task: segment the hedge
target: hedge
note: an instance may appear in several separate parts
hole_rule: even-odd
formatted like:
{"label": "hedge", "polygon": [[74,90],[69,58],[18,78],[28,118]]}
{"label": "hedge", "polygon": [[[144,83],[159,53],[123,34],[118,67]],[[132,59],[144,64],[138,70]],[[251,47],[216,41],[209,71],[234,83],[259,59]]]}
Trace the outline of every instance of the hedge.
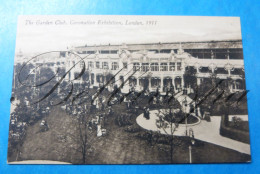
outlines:
{"label": "hedge", "polygon": [[224,119],[225,121],[224,114],[221,118],[220,135],[233,139],[239,141],[250,144],[250,141],[249,132],[236,129],[229,127],[225,125],[225,123]]}

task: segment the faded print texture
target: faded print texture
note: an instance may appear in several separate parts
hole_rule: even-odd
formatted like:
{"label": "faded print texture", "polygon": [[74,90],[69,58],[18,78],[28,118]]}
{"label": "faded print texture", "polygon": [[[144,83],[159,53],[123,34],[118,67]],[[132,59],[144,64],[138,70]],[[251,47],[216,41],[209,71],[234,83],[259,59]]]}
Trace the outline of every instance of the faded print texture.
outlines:
{"label": "faded print texture", "polygon": [[20,16],[18,24],[16,52],[12,94],[8,154],[8,163],[13,164],[157,164],[182,163],[251,162],[250,147],[246,91],[241,34],[239,18],[225,17],[124,16]]}

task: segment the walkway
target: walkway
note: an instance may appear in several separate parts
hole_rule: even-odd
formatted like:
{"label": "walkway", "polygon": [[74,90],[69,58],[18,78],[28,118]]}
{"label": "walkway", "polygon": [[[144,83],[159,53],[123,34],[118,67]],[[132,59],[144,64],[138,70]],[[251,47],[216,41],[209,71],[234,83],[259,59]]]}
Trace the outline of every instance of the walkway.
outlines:
{"label": "walkway", "polygon": [[[220,116],[211,116],[211,122],[208,122],[204,120],[201,120],[200,124],[195,125],[191,126],[188,126],[188,131],[190,127],[191,128],[192,128],[194,132],[195,138],[200,140],[214,144],[241,152],[241,153],[250,154],[250,145],[245,143],[240,142],[232,139],[221,136],[219,133],[221,118]],[[158,119],[157,115],[158,111],[157,110],[153,110],[151,111],[150,112],[150,118],[151,119],[147,120],[143,117],[143,114],[139,115],[136,120],[138,125],[139,125],[145,129],[154,131],[158,131],[163,134],[169,134],[170,132],[170,128],[166,129],[165,131],[162,129],[158,129],[156,125],[156,120]],[[185,132],[186,128],[185,126],[179,126],[175,132],[174,135],[179,136],[185,136]]]}

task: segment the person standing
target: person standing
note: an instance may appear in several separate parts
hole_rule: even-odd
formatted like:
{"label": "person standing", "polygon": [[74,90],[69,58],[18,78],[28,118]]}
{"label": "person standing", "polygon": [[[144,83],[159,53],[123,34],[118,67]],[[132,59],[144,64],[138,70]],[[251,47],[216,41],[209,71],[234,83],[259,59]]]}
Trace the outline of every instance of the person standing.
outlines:
{"label": "person standing", "polygon": [[147,120],[151,119],[150,118],[150,114],[149,109],[150,111],[149,106],[146,110],[147,114],[146,112],[147,116]]}
{"label": "person standing", "polygon": [[144,118],[148,119],[147,118],[147,114],[146,107],[144,107]]}

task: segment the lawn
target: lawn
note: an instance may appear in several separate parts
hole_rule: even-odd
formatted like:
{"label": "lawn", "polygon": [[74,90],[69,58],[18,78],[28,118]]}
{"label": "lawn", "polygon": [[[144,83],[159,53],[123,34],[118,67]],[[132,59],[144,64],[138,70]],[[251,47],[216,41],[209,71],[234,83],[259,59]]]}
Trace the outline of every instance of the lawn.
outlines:
{"label": "lawn", "polygon": [[[144,135],[148,135],[152,133],[139,127],[136,123],[135,118],[143,111],[139,108],[134,114],[127,111],[124,104],[112,106],[114,114],[107,118],[104,128],[106,128],[108,133],[107,135],[100,137],[96,137],[96,133],[94,129],[89,134],[89,142],[91,151],[88,153],[87,160],[87,164],[147,164],[151,163],[155,164],[166,163],[170,163],[169,146],[166,141],[158,141],[158,137],[155,139],[153,135],[151,139],[144,138]],[[38,131],[40,122],[28,127],[26,137],[20,149],[21,152],[19,156],[18,160],[49,160],[69,162],[75,164],[82,163],[80,153],[74,150],[75,142],[70,138],[67,135],[74,132],[74,128],[70,121],[72,117],[58,106],[51,109],[51,111],[48,117],[45,118],[49,126],[49,130],[45,132]],[[228,162],[241,162],[250,161],[250,156],[236,151],[208,143],[196,140],[195,144],[192,149],[192,157],[194,163],[205,163]],[[175,143],[173,154],[173,163],[189,163],[189,154],[188,147],[190,143],[190,140],[184,137],[174,137]],[[129,117],[128,124],[119,126],[116,122],[116,118],[127,113]],[[126,131],[129,127],[135,128],[135,131]],[[159,138],[166,138],[162,136]]]}

